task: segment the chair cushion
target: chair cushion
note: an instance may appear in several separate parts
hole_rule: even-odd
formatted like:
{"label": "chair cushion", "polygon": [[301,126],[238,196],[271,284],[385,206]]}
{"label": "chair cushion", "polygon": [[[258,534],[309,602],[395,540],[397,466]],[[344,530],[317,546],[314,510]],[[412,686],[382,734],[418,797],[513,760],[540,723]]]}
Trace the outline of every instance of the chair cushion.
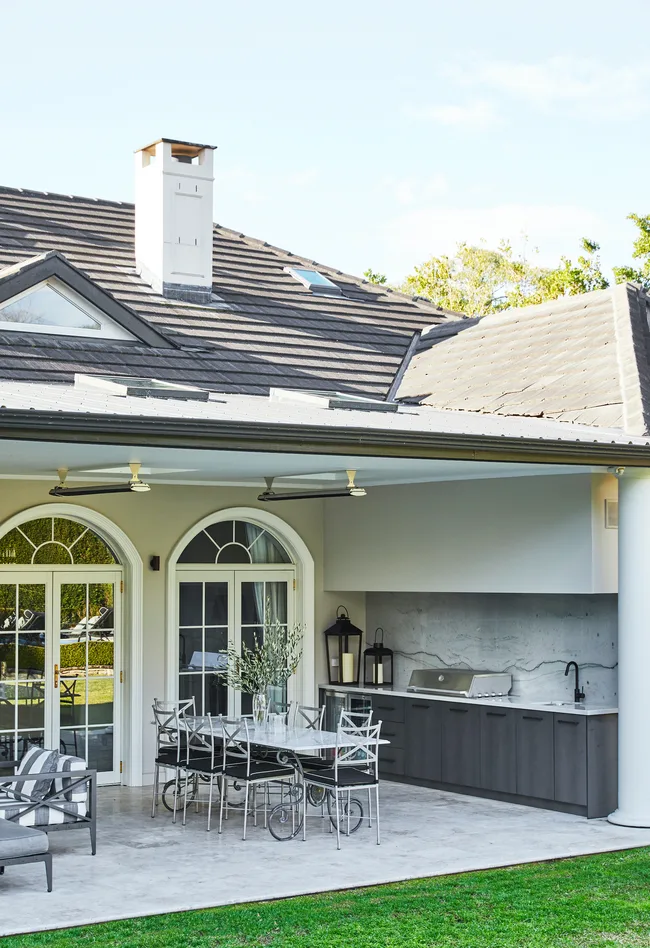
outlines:
{"label": "chair cushion", "polygon": [[57,807],[45,805],[39,806],[29,811],[29,804],[17,802],[16,800],[0,795],[0,820],[10,820],[15,824],[25,827],[46,827],[52,825],[73,822],[87,815],[87,808],[85,802],[55,801]]}
{"label": "chair cushion", "polygon": [[15,858],[46,853],[49,847],[49,841],[46,833],[38,829],[22,826],[0,818],[0,863],[5,859]]}
{"label": "chair cushion", "polygon": [[245,763],[226,766],[225,771],[226,776],[232,779],[243,781],[264,780],[264,779],[273,780],[293,776],[295,772],[293,768],[283,766],[277,763],[258,761],[251,761],[250,772],[247,777],[247,767]]}
{"label": "chair cushion", "polygon": [[87,783],[80,784],[72,790],[65,792],[67,787],[75,780],[74,776],[75,772],[86,771],[88,768],[85,760],[75,756],[57,754],[54,770],[65,774],[70,774],[70,778],[55,779],[54,784],[56,792],[64,791],[64,797],[66,801],[79,803],[83,803],[87,802],[88,787]]}
{"label": "chair cushion", "polygon": [[373,786],[378,782],[373,773],[366,772],[350,767],[339,767],[338,772],[338,785],[334,768],[320,769],[313,771],[304,770],[304,777],[306,782],[321,784],[325,786],[334,786],[336,785],[345,787],[358,786]]}
{"label": "chair cushion", "polygon": [[191,757],[188,763],[183,765],[184,768],[191,771],[202,773],[211,773],[221,772],[223,765],[223,756],[215,754],[213,764],[210,756],[204,757]]}
{"label": "chair cushion", "polygon": [[52,779],[38,780],[38,773],[51,773],[56,771],[56,759],[60,756],[57,751],[43,749],[37,746],[30,746],[20,763],[16,773],[17,776],[33,775],[34,779],[18,785],[13,788],[14,795],[19,798],[22,794],[33,799],[42,799],[51,791]]}

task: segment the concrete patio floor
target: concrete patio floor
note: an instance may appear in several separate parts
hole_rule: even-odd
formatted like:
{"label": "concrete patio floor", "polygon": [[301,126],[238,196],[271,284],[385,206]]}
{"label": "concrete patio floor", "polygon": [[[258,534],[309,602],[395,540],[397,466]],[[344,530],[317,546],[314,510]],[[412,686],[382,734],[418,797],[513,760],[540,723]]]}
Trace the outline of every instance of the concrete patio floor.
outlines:
{"label": "concrete patio floor", "polygon": [[161,805],[155,820],[151,820],[149,789],[104,788],[99,791],[98,853],[92,858],[87,831],[56,833],[50,837],[54,863],[54,892],[46,893],[43,865],[10,867],[0,879],[0,936],[123,918],[295,895],[605,851],[650,845],[650,830],[629,829],[581,817],[392,783],[381,783],[382,845],[377,848],[374,828],[363,827],[349,839],[343,837],[341,851],[314,809],[308,823],[308,839],[279,843],[261,826],[250,826],[247,841],[241,840],[242,816],[232,815],[220,837],[215,829],[207,835],[205,811],[189,813],[187,827],[171,824],[171,815]]}

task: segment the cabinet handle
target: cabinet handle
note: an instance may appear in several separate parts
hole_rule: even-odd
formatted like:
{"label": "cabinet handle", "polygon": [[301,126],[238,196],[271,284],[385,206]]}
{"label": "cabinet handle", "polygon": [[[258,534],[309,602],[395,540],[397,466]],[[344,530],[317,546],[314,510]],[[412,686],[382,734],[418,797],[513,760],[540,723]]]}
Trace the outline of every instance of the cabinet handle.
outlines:
{"label": "cabinet handle", "polygon": [[413,708],[415,708],[428,710],[431,706],[430,704],[420,703],[413,703],[412,701],[411,706]]}
{"label": "cabinet handle", "polygon": [[488,711],[487,710],[486,715],[487,716],[507,717],[506,716],[506,712]]}
{"label": "cabinet handle", "polygon": [[381,762],[385,764],[386,763],[395,763],[395,758],[393,758],[382,756],[381,758]]}
{"label": "cabinet handle", "polygon": [[543,718],[539,716],[526,715],[522,715],[522,719],[524,720],[537,721],[543,721]]}
{"label": "cabinet handle", "polygon": [[455,713],[468,713],[468,709],[455,707],[452,707],[448,709],[448,710]]}
{"label": "cabinet handle", "polygon": [[564,724],[572,726],[577,726],[579,723],[579,721],[569,720],[558,718],[557,721],[558,724]]}

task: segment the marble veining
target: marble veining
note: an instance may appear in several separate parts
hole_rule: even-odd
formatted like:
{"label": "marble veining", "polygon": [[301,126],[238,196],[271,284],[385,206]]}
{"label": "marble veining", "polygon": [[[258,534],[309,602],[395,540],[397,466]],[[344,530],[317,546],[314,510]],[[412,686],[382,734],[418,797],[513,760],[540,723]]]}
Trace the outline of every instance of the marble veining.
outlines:
{"label": "marble veining", "polygon": [[377,625],[385,629],[385,642],[395,651],[395,688],[406,688],[412,669],[426,667],[475,668],[481,670],[507,671],[513,675],[512,693],[528,700],[573,700],[574,675],[564,676],[567,661],[576,660],[581,668],[581,684],[590,702],[611,706],[617,705],[617,608],[615,595],[547,595],[412,593],[369,593],[367,597],[367,626],[369,638]]}

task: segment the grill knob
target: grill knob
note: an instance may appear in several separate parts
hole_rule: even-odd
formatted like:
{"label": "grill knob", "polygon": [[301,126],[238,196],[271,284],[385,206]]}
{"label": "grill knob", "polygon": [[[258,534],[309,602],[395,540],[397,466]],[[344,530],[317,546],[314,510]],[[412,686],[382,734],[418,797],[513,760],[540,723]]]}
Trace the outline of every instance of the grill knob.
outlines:
{"label": "grill knob", "polygon": [[438,677],[438,681],[441,682],[442,682],[445,680],[445,676],[442,674],[441,673]]}

